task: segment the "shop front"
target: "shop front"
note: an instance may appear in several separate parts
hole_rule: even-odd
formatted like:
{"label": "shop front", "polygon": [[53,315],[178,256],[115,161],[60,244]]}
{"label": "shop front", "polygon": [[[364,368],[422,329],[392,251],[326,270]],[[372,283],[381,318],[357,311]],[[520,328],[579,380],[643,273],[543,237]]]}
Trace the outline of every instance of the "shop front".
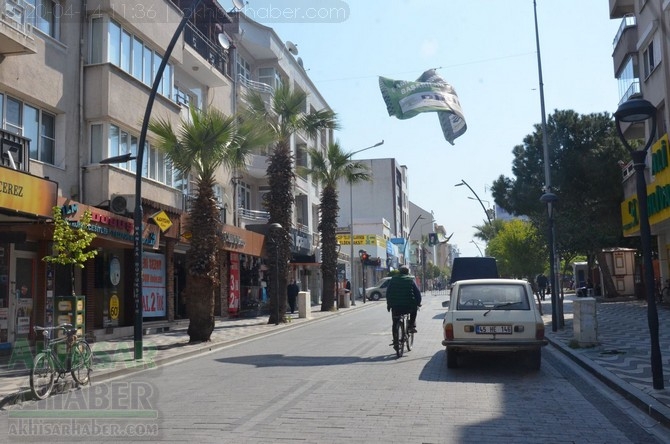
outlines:
{"label": "shop front", "polygon": [[53,208],[57,203],[58,186],[56,182],[34,176],[24,172],[0,166],[0,351],[9,351],[17,341],[28,341],[33,339],[34,325],[43,325],[47,321],[44,311],[44,305],[45,283],[41,273],[44,269],[42,259],[46,248],[46,237],[44,229],[53,214]]}

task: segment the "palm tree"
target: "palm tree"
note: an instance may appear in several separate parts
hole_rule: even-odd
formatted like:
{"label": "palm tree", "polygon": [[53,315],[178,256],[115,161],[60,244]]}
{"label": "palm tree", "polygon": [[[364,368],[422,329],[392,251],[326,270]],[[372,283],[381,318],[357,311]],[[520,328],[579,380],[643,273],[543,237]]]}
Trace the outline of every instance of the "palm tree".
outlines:
{"label": "palm tree", "polygon": [[271,238],[274,248],[267,249],[270,280],[277,283],[276,287],[270,284],[269,288],[279,288],[279,294],[270,294],[270,315],[268,323],[273,324],[286,322],[285,314],[287,305],[287,292],[280,290],[288,287],[288,264],[291,258],[291,243],[290,230],[292,226],[292,215],[294,200],[293,192],[295,179],[291,146],[291,136],[298,131],[303,131],[313,139],[322,129],[338,129],[335,113],[330,110],[324,110],[308,113],[304,113],[307,94],[299,89],[291,90],[290,86],[281,84],[275,91],[271,103],[267,106],[262,95],[257,92],[251,92],[246,97],[247,107],[244,118],[270,130],[275,137],[274,146],[268,159],[267,176],[270,191],[265,195],[265,206],[269,214],[269,224],[278,223],[283,228],[280,233],[275,233]]}
{"label": "palm tree", "polygon": [[326,153],[314,148],[308,150],[311,167],[302,169],[305,173],[311,175],[314,181],[323,185],[320,200],[320,221],[318,227],[321,236],[322,252],[322,262],[321,266],[323,286],[321,311],[328,311],[334,308],[337,267],[337,242],[336,238],[337,218],[339,212],[337,182],[343,177],[346,182],[351,184],[363,181],[369,181],[371,177],[368,166],[364,163],[351,161],[352,153],[344,153],[337,142],[329,145]]}
{"label": "palm tree", "polygon": [[190,247],[186,255],[187,279],[184,291],[190,323],[188,329],[190,342],[209,341],[214,327],[214,301],[218,280],[218,255],[221,224],[213,190],[217,170],[221,167],[229,169],[242,168],[253,147],[267,143],[267,139],[253,126],[239,123],[235,117],[226,116],[217,109],[200,110],[190,107],[190,121],[182,121],[180,130],[176,133],[168,119],[153,119],[148,127],[158,138],[157,148],[163,152],[170,163],[185,176],[192,174],[195,179],[197,195],[189,210],[187,229],[191,234]]}

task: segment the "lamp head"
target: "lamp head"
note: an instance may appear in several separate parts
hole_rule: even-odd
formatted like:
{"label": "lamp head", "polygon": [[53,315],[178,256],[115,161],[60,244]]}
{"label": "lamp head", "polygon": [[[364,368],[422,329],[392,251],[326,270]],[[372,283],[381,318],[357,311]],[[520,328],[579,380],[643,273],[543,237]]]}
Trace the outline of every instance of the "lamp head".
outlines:
{"label": "lamp head", "polygon": [[630,123],[643,122],[655,116],[657,111],[655,106],[645,99],[630,99],[620,105],[614,114],[614,118],[622,122]]}

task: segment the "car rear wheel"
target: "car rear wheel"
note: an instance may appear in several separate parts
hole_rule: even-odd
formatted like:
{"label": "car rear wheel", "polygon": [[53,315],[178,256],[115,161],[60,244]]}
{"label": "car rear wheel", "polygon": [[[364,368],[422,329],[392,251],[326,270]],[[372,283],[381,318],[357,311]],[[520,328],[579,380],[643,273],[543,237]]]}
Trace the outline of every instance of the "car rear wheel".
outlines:
{"label": "car rear wheel", "polygon": [[529,367],[531,370],[538,371],[541,369],[541,349],[538,349],[528,352],[528,361]]}
{"label": "car rear wheel", "polygon": [[458,366],[458,354],[455,350],[447,348],[446,350],[447,360],[447,368],[452,369],[457,368]]}
{"label": "car rear wheel", "polygon": [[379,301],[381,297],[381,294],[379,292],[375,292],[370,295],[370,299],[375,301]]}

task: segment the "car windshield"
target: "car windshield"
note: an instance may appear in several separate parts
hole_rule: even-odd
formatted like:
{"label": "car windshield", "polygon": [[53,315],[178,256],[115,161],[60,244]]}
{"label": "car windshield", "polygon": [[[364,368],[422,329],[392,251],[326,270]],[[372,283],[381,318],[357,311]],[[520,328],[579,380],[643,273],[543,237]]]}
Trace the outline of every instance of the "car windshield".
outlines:
{"label": "car windshield", "polygon": [[384,278],[380,280],[373,286],[376,287],[383,287],[389,283],[390,279],[388,278]]}
{"label": "car windshield", "polygon": [[460,310],[529,310],[530,306],[528,296],[526,292],[525,286],[517,284],[478,284],[474,285],[462,285],[459,289],[457,297],[457,308]]}

